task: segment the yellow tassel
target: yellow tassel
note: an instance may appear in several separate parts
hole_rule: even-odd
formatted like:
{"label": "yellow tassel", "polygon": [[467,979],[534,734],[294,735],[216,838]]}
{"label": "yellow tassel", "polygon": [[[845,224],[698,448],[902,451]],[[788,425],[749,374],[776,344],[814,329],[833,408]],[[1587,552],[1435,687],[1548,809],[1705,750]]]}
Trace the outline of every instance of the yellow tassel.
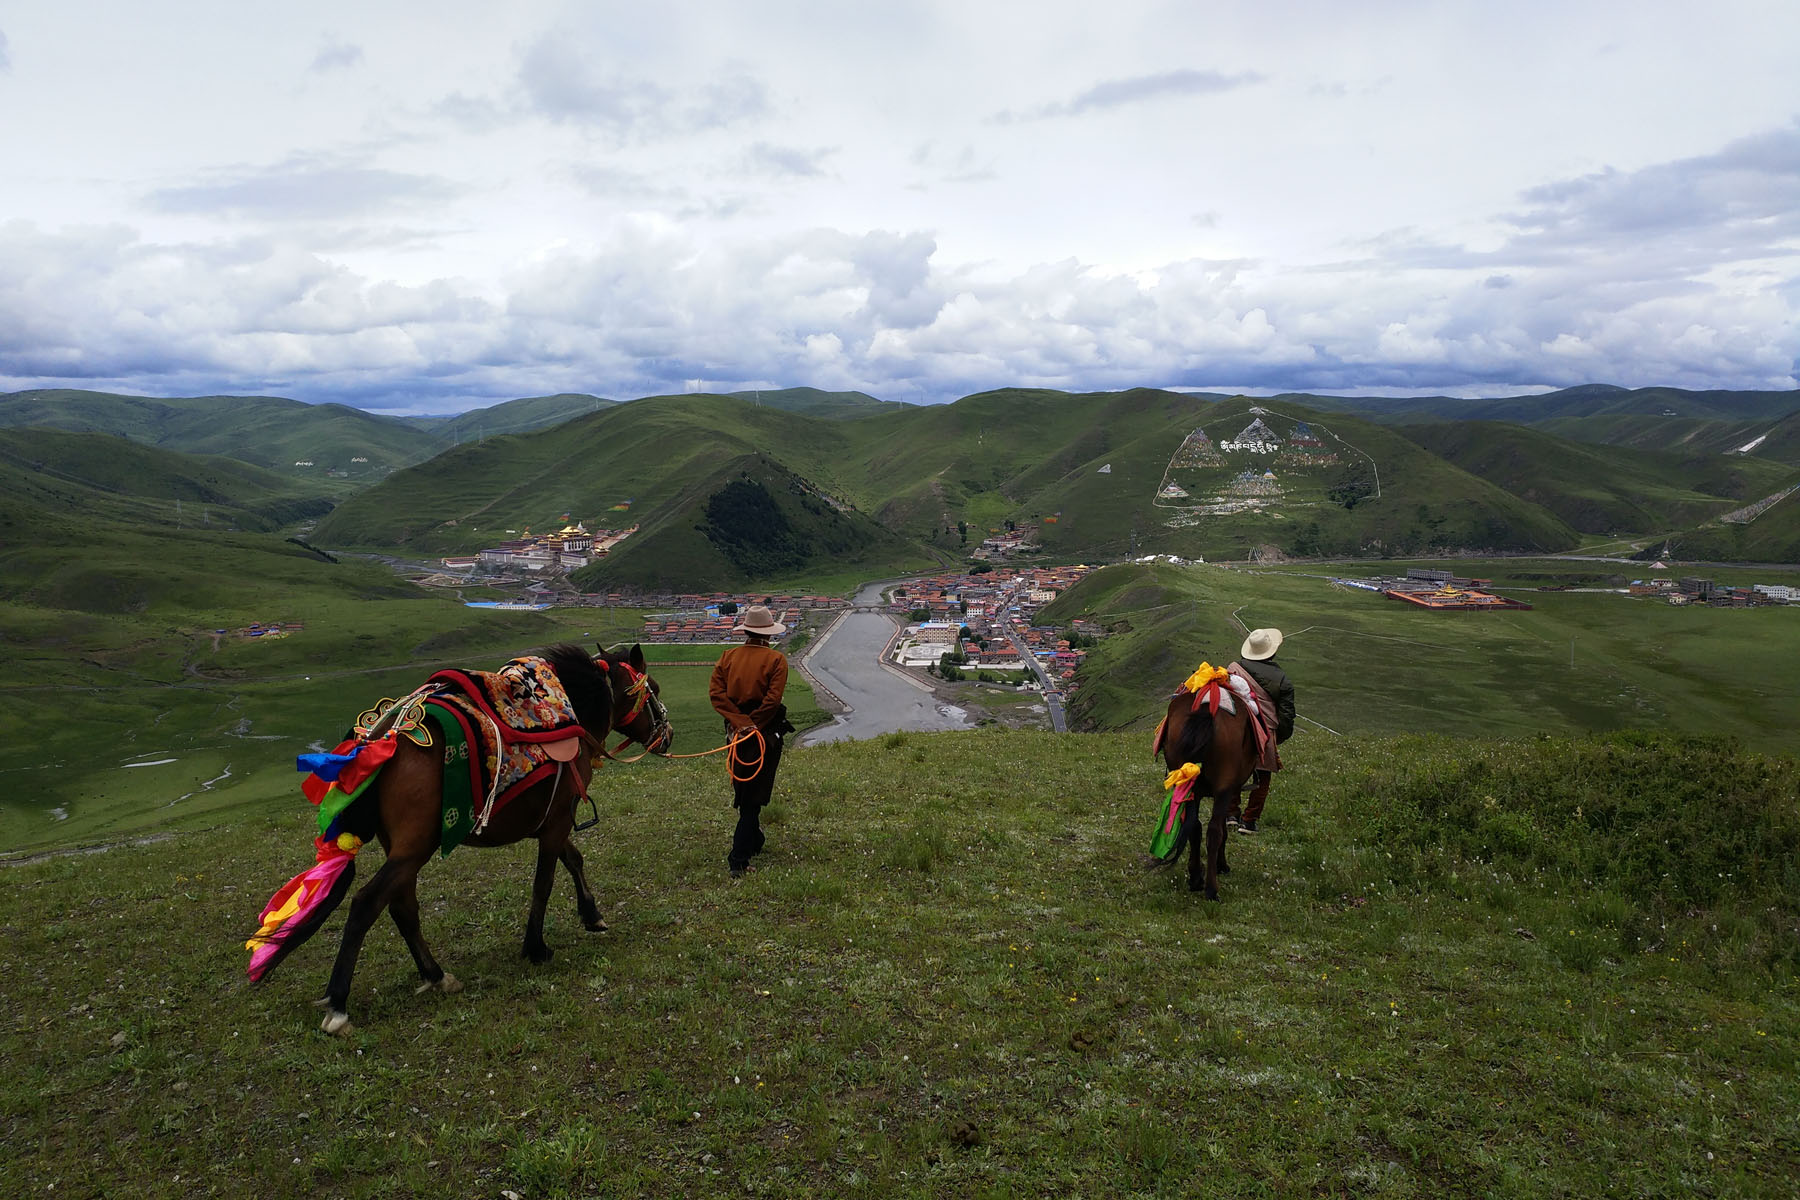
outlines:
{"label": "yellow tassel", "polygon": [[1230,676],[1227,669],[1212,667],[1208,662],[1203,662],[1188,678],[1181,687],[1180,692],[1192,694],[1198,692],[1207,684],[1216,680],[1224,680]]}
{"label": "yellow tassel", "polygon": [[1200,774],[1200,767],[1193,763],[1186,763],[1167,774],[1164,784],[1165,790],[1171,790],[1196,777]]}

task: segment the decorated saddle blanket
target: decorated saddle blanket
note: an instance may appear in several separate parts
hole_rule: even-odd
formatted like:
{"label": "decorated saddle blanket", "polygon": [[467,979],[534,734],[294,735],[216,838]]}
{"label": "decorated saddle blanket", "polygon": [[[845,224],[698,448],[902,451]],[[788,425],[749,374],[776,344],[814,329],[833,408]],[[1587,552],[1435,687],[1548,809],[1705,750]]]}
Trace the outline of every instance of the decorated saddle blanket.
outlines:
{"label": "decorated saddle blanket", "polygon": [[399,700],[385,699],[358,717],[349,738],[329,753],[299,756],[296,768],[310,773],[301,788],[319,808],[320,837],[337,837],[340,818],[394,754],[400,735],[422,746],[446,745],[442,853],[446,854],[470,834],[481,831],[506,804],[577,757],[584,732],[565,690],[545,659],[527,657],[512,660],[495,672],[448,670],[434,673],[425,685]]}
{"label": "decorated saddle blanket", "polygon": [[1230,673],[1233,688],[1246,696],[1252,715],[1252,726],[1258,752],[1258,769],[1276,771],[1282,768],[1277,746],[1276,730],[1278,720],[1274,703],[1262,686],[1236,661],[1227,668]]}

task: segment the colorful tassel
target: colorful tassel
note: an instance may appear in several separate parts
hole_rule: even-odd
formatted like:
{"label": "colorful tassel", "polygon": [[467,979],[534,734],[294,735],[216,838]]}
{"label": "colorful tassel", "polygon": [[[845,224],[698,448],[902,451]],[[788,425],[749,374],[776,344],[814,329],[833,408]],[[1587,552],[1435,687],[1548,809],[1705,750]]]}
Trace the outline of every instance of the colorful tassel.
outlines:
{"label": "colorful tassel", "polygon": [[253,953],[247,974],[252,981],[259,981],[283,955],[290,940],[326,905],[354,860],[363,842],[352,834],[343,833],[334,842],[315,837],[316,864],[277,890],[261,913],[261,929],[244,944]]}

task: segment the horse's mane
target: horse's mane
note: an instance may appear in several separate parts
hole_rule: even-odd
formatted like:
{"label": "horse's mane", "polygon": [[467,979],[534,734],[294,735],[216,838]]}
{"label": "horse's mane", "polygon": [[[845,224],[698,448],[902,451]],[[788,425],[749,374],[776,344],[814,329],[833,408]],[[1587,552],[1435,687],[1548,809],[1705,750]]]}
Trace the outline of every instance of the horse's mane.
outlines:
{"label": "horse's mane", "polygon": [[614,705],[614,697],[607,664],[595,661],[582,646],[564,643],[542,649],[538,654],[549,663],[566,691],[581,723],[593,736],[603,737],[611,728]]}

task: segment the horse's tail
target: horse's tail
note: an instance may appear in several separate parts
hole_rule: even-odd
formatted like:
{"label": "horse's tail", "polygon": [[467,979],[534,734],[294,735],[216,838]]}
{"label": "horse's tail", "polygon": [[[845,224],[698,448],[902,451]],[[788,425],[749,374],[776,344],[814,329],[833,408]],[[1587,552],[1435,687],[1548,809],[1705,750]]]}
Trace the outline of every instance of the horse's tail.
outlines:
{"label": "horse's tail", "polygon": [[1188,713],[1179,733],[1175,749],[1181,762],[1203,764],[1206,753],[1214,738],[1215,718],[1202,706]]}
{"label": "horse's tail", "polygon": [[259,982],[293,950],[310,938],[348,894],[355,875],[355,857],[363,842],[353,834],[344,833],[331,842],[315,837],[316,864],[277,890],[261,913],[261,927],[244,945],[253,953],[247,972],[252,982]]}

